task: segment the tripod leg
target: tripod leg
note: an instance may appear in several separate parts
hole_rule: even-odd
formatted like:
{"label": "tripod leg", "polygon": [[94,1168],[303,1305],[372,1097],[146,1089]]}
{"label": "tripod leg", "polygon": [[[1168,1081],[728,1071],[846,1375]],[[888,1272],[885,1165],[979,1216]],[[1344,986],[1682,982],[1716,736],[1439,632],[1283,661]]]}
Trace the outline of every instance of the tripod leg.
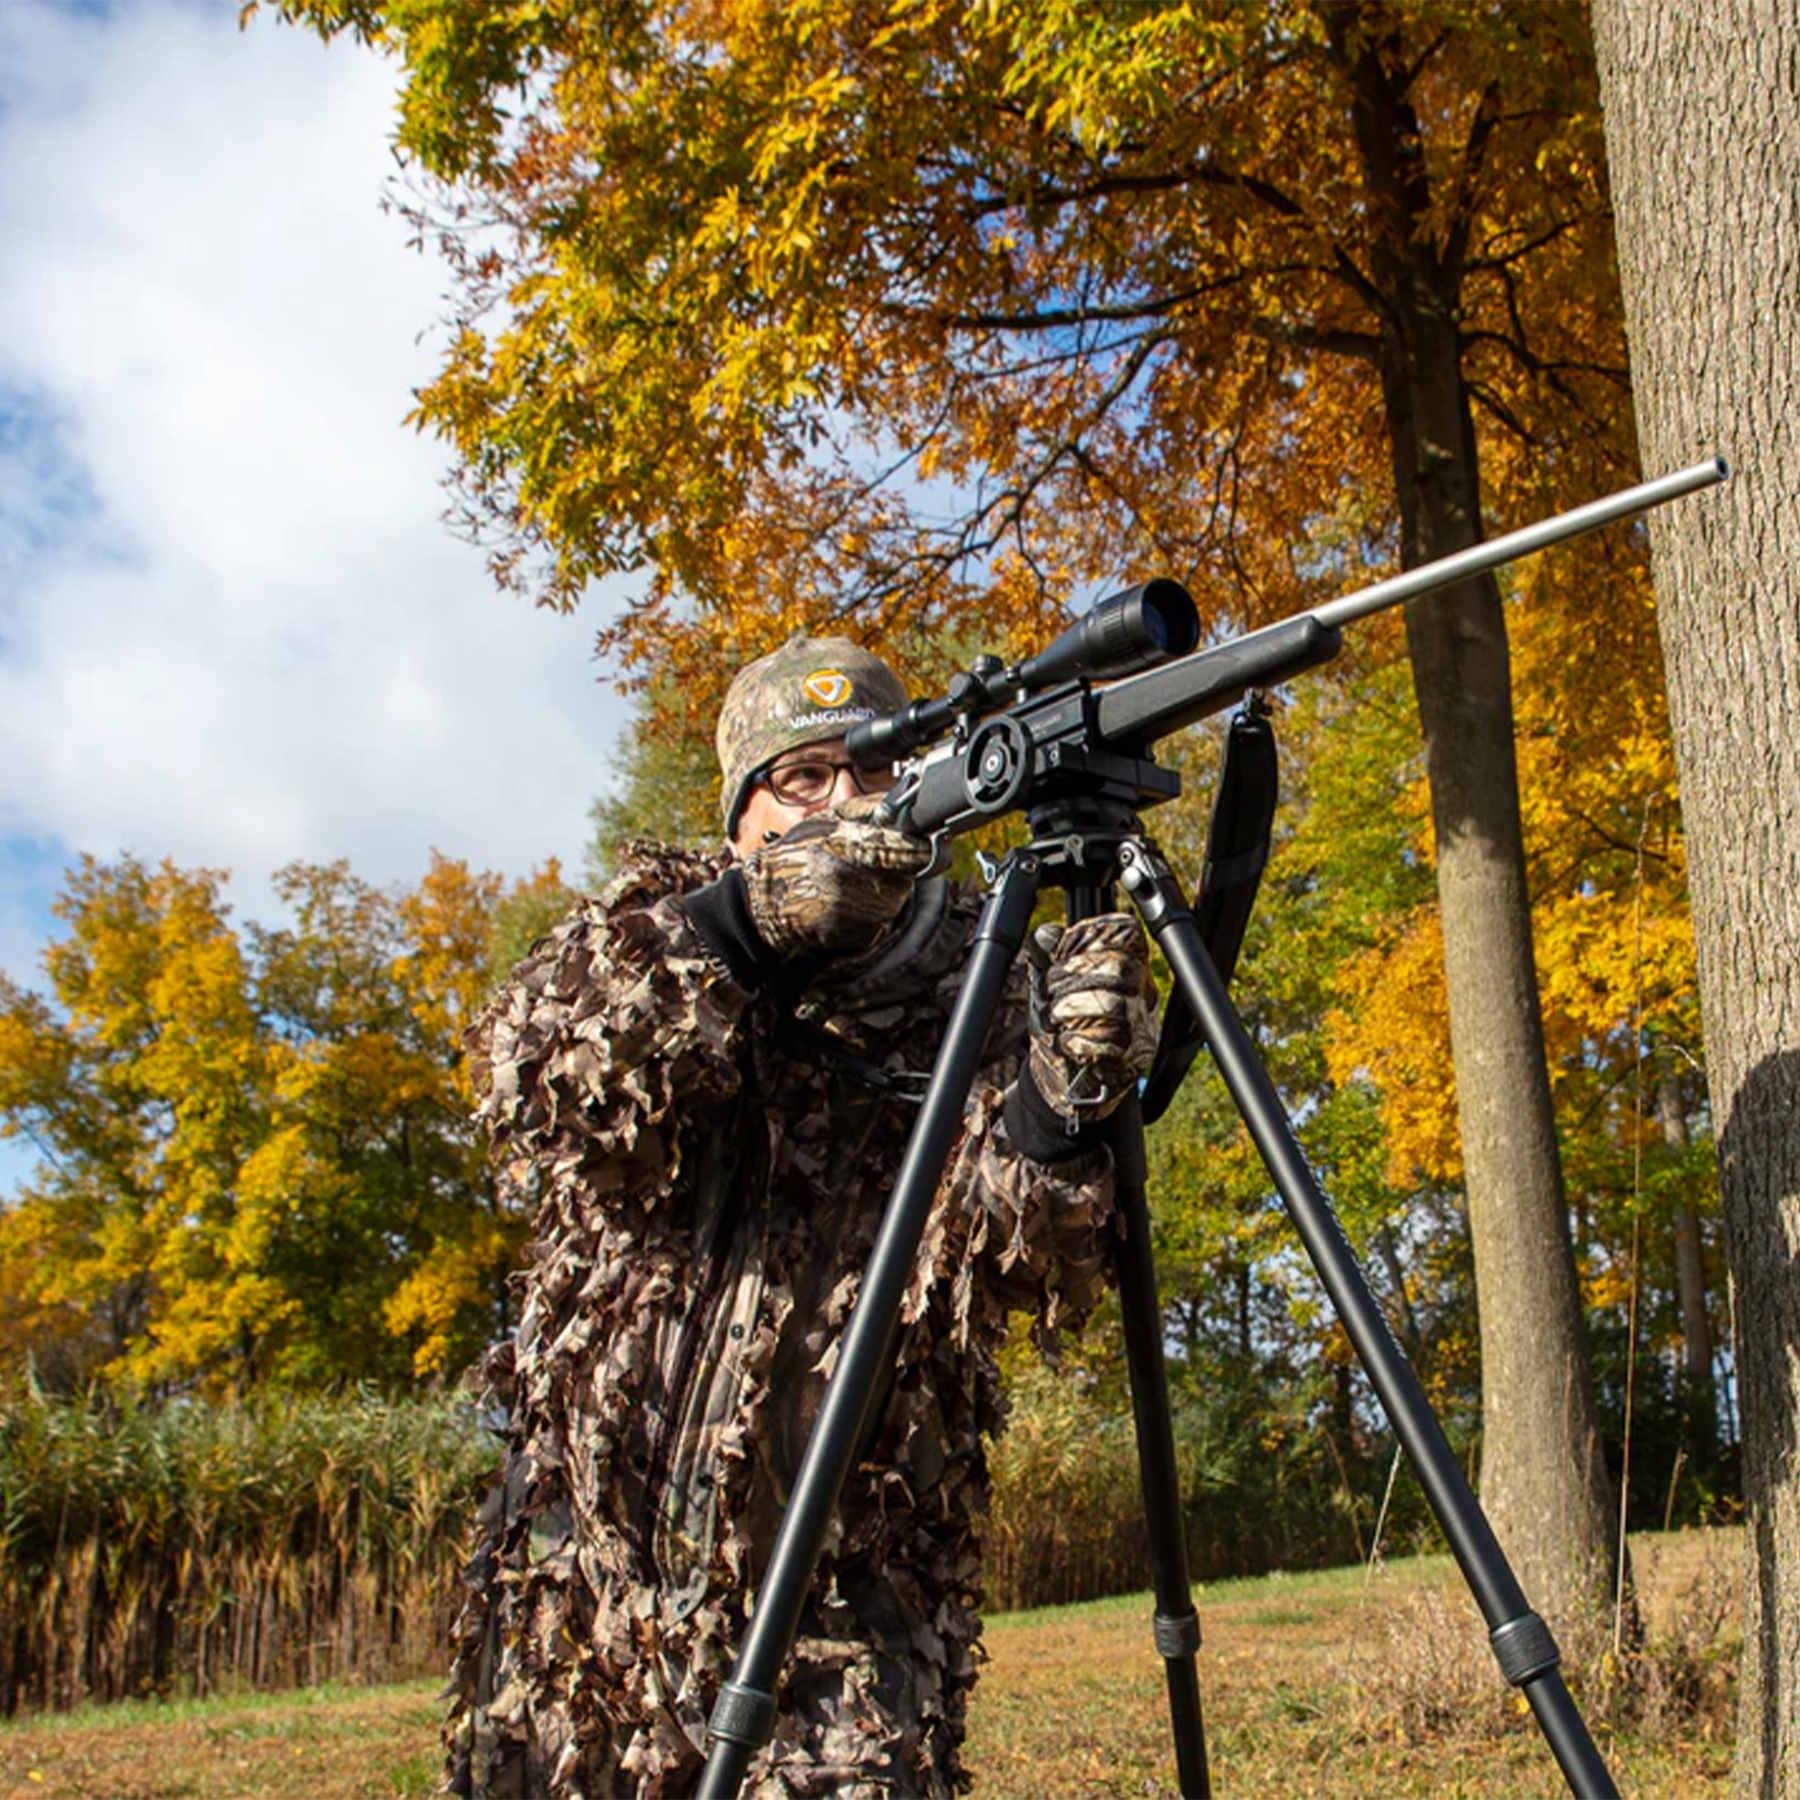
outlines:
{"label": "tripod leg", "polygon": [[[1147,1201],[1143,1116],[1135,1093],[1121,1102],[1106,1126],[1114,1161],[1115,1198],[1124,1235],[1114,1246],[1124,1345],[1129,1370],[1140,1477],[1155,1596],[1153,1635],[1157,1653],[1164,1659],[1179,1784],[1183,1800],[1206,1800],[1211,1792],[1196,1658],[1201,1642],[1200,1621],[1193,1604],[1170,1406]],[[1083,883],[1070,888],[1069,915],[1072,921],[1114,906],[1112,888]]]}
{"label": "tripod leg", "polygon": [[1032,913],[1041,874],[1037,856],[1020,851],[1009,857],[983,908],[965,975],[839,1353],[793,1487],[738,1659],[709,1719],[710,1754],[698,1791],[703,1800],[728,1800],[736,1794],[753,1753],[772,1735],[776,1682],[793,1642],[813,1572],[891,1346],[898,1312],[946,1161],[958,1134],[984,1044]]}
{"label": "tripod leg", "polygon": [[1194,919],[1165,863],[1139,839],[1120,847],[1119,878],[1141,912],[1202,1028],[1217,1063],[1419,1480],[1489,1627],[1491,1644],[1505,1678],[1523,1691],[1573,1793],[1580,1796],[1617,1796],[1616,1788],[1559,1674],[1559,1653],[1547,1627],[1530,1607],[1358,1265],[1330,1205],[1313,1176],[1278,1096],[1208,956]]}
{"label": "tripod leg", "polygon": [[1115,1254],[1155,1594],[1154,1639],[1165,1664],[1180,1791],[1185,1800],[1203,1800],[1211,1794],[1196,1660],[1201,1639],[1199,1618],[1192,1602],[1154,1269],[1151,1252],[1142,1121],[1135,1096],[1121,1106],[1110,1123],[1115,1165],[1115,1194],[1126,1233]]}

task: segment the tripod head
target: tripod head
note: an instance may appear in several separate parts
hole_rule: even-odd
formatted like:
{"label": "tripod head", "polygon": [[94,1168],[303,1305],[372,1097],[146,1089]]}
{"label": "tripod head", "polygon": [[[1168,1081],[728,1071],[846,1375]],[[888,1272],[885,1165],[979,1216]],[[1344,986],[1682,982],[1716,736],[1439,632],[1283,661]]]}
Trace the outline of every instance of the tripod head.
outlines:
{"label": "tripod head", "polygon": [[1724,480],[1728,466],[1716,457],[1442,558],[1259,630],[1201,649],[1193,600],[1177,581],[1155,579],[1102,602],[1039,654],[1013,666],[983,656],[938,699],[914,702],[898,713],[853,727],[846,742],[851,757],[866,768],[901,762],[900,778],[875,815],[882,821],[942,842],[1014,810],[1025,812],[1037,837],[1061,810],[1122,809],[1126,815],[1176,797],[1180,778],[1153,761],[1153,746],[1162,738],[1337,655],[1343,625]]}

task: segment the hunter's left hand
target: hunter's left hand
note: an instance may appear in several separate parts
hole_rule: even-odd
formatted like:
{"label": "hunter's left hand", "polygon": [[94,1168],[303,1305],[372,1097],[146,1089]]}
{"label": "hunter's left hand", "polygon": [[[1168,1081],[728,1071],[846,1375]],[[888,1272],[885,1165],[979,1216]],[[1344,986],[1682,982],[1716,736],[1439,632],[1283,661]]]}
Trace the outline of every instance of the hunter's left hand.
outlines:
{"label": "hunter's left hand", "polygon": [[1097,915],[1068,926],[1042,925],[1027,946],[1032,983],[1030,1069],[1040,1093],[1058,1115],[1085,1124],[1105,1118],[1148,1070],[1157,1044],[1158,1023],[1147,941],[1136,915],[1120,912]]}

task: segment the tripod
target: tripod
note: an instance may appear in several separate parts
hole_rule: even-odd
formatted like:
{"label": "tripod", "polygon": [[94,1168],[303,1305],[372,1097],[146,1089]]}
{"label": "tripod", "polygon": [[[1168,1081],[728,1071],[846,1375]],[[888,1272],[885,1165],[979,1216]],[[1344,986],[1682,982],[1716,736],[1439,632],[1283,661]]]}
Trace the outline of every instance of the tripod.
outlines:
{"label": "tripod", "polygon": [[[1234,641],[1190,655],[1197,633],[1190,596],[1174,582],[1154,581],[1110,598],[1039,655],[1010,669],[983,657],[941,698],[851,731],[850,753],[865,765],[897,759],[947,731],[951,742],[917,761],[883,806],[887,818],[939,839],[1016,810],[1025,814],[1031,838],[997,864],[971,946],[968,965],[735,1665],[709,1720],[710,1754],[698,1792],[707,1800],[730,1800],[776,1719],[775,1691],[842,1486],[891,1355],[902,1295],[1007,981],[1043,885],[1062,887],[1071,922],[1111,908],[1121,887],[1164,954],[1186,1022],[1168,1027],[1148,1092],[1167,1098],[1199,1040],[1211,1053],[1481,1610],[1502,1675],[1522,1691],[1573,1793],[1609,1797],[1618,1793],[1563,1680],[1553,1636],[1528,1603],[1310,1168],[1174,874],[1141,827],[1140,811],[1176,796],[1180,779],[1149,756],[1158,738],[1334,656],[1343,623],[1726,478],[1717,458],[1467,550]],[[1210,1794],[1197,1670],[1200,1630],[1189,1584],[1149,1232],[1142,1115],[1129,1097],[1107,1123],[1124,1236],[1116,1262],[1155,1592],[1154,1645],[1165,1666],[1182,1795]],[[1096,692],[1093,677],[1132,675]]]}

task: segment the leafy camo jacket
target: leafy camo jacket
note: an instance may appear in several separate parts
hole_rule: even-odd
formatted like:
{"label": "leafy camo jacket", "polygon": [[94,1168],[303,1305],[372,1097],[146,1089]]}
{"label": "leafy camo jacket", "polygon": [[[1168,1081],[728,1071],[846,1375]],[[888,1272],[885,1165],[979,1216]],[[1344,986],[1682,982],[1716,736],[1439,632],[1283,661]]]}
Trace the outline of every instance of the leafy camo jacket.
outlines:
{"label": "leafy camo jacket", "polygon": [[[598,1797],[687,1793],[702,1766],[706,1714],[730,1668],[911,1128],[915,1107],[778,1032],[774,1000],[741,987],[706,950],[678,900],[726,864],[640,844],[622,874],[534,949],[471,1033],[477,1094],[503,1182],[536,1211],[516,1341],[489,1360],[493,1398],[508,1416],[505,1474],[484,1507],[457,1632],[448,1736],[452,1792]],[[958,1757],[980,1626],[977,1519],[989,1491],[982,1438],[1001,1424],[994,1357],[1011,1312],[1029,1312],[1041,1338],[1084,1319],[1103,1291],[1113,1219],[1110,1159],[1103,1149],[1044,1166],[1010,1147],[1001,1108],[1026,1040],[1018,987],[994,1029],[906,1296],[893,1368],[824,1551],[781,1690],[775,1738],[753,1763],[745,1791],[761,1794],[949,1793],[966,1785]],[[927,882],[892,945],[818,975],[795,1009],[806,1022],[885,1070],[929,1070],[960,980],[977,911],[973,895]]]}

